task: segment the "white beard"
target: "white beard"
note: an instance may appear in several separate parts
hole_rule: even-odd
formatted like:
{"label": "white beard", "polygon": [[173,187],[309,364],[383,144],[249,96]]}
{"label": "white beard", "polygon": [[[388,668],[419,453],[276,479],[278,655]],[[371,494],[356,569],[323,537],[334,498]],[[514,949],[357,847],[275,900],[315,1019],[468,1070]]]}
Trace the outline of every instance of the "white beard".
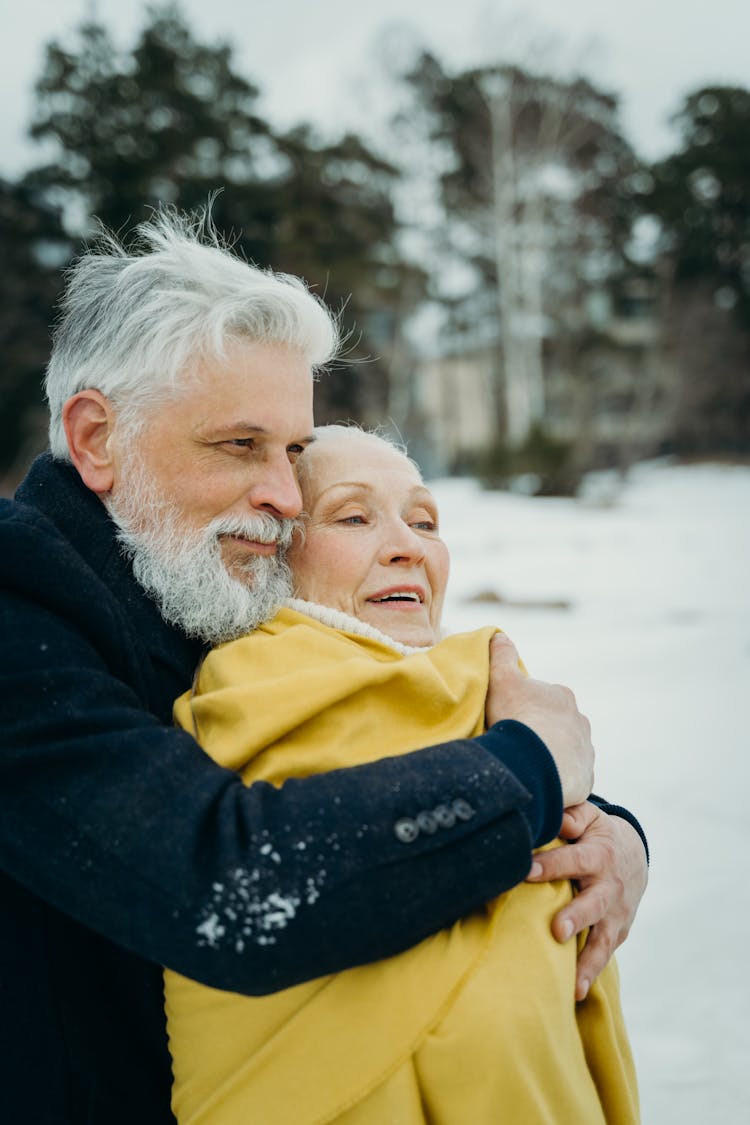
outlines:
{"label": "white beard", "polygon": [[[289,547],[296,522],[263,514],[218,518],[199,530],[186,528],[184,513],[161,493],[136,456],[131,453],[123,466],[125,485],[117,499],[108,498],[107,508],[118,529],[118,540],[131,562],[136,580],[157,604],[164,619],[190,636],[198,638],[213,646],[245,634],[273,616],[279,606],[291,593],[291,574],[282,554]],[[253,555],[240,568],[242,579],[230,574],[221,558],[221,535],[237,535],[253,541],[278,543],[277,555]]]}

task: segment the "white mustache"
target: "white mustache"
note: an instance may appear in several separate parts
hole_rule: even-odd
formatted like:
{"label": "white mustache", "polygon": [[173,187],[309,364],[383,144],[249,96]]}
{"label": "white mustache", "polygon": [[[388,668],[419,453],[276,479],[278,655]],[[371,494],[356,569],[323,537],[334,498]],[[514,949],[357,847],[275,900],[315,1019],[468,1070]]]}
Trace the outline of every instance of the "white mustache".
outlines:
{"label": "white mustache", "polygon": [[301,521],[295,519],[277,518],[264,513],[253,516],[220,517],[209,524],[206,529],[206,533],[217,539],[222,536],[236,536],[260,543],[276,544],[281,552],[285,551],[290,547],[295,530],[300,526]]}

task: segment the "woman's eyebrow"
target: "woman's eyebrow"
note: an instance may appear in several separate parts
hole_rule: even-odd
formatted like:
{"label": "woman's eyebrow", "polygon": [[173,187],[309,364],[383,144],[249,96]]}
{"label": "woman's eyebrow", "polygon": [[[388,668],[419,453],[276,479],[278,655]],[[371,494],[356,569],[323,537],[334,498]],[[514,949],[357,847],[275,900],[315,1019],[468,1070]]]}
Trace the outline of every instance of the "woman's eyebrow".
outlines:
{"label": "woman's eyebrow", "polygon": [[[360,481],[336,481],[321,491],[318,495],[319,500],[334,490],[346,488],[360,492],[371,492],[375,486],[372,482]],[[433,495],[427,487],[421,483],[415,485],[410,491],[410,498],[417,500],[426,501],[434,505],[436,504]]]}
{"label": "woman's eyebrow", "polygon": [[371,483],[355,481],[337,481],[323,489],[319,494],[319,499],[335,489],[345,488],[358,490],[362,492],[371,491],[373,487]]}

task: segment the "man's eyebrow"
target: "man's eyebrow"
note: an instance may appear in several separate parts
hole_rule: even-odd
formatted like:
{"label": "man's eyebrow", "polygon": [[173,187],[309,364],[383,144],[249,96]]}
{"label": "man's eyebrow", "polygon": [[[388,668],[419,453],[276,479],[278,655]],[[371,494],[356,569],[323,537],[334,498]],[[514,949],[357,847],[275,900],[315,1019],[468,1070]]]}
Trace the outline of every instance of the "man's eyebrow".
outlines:
{"label": "man's eyebrow", "polygon": [[[219,437],[226,435],[235,435],[239,433],[265,436],[269,435],[271,431],[267,428],[254,422],[240,420],[224,425],[214,427],[210,431],[212,435]],[[294,445],[298,443],[307,445],[312,443],[315,440],[313,434],[309,434],[293,440]]]}
{"label": "man's eyebrow", "polygon": [[266,428],[254,422],[247,421],[239,419],[226,424],[211,426],[211,432],[217,435],[228,434],[241,431],[245,433],[255,433],[263,435],[269,433]]}

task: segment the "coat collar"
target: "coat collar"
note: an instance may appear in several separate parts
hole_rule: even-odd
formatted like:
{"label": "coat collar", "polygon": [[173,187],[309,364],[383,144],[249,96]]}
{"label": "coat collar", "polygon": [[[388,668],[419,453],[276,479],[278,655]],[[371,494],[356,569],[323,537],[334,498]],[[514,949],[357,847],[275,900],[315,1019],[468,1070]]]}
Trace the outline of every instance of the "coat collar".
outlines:
{"label": "coat collar", "polygon": [[297,598],[289,598],[283,603],[288,607],[334,629],[374,640],[391,648],[402,655],[409,655],[428,651],[434,646],[409,646],[384,633],[375,627],[345,612],[320,604]]}

